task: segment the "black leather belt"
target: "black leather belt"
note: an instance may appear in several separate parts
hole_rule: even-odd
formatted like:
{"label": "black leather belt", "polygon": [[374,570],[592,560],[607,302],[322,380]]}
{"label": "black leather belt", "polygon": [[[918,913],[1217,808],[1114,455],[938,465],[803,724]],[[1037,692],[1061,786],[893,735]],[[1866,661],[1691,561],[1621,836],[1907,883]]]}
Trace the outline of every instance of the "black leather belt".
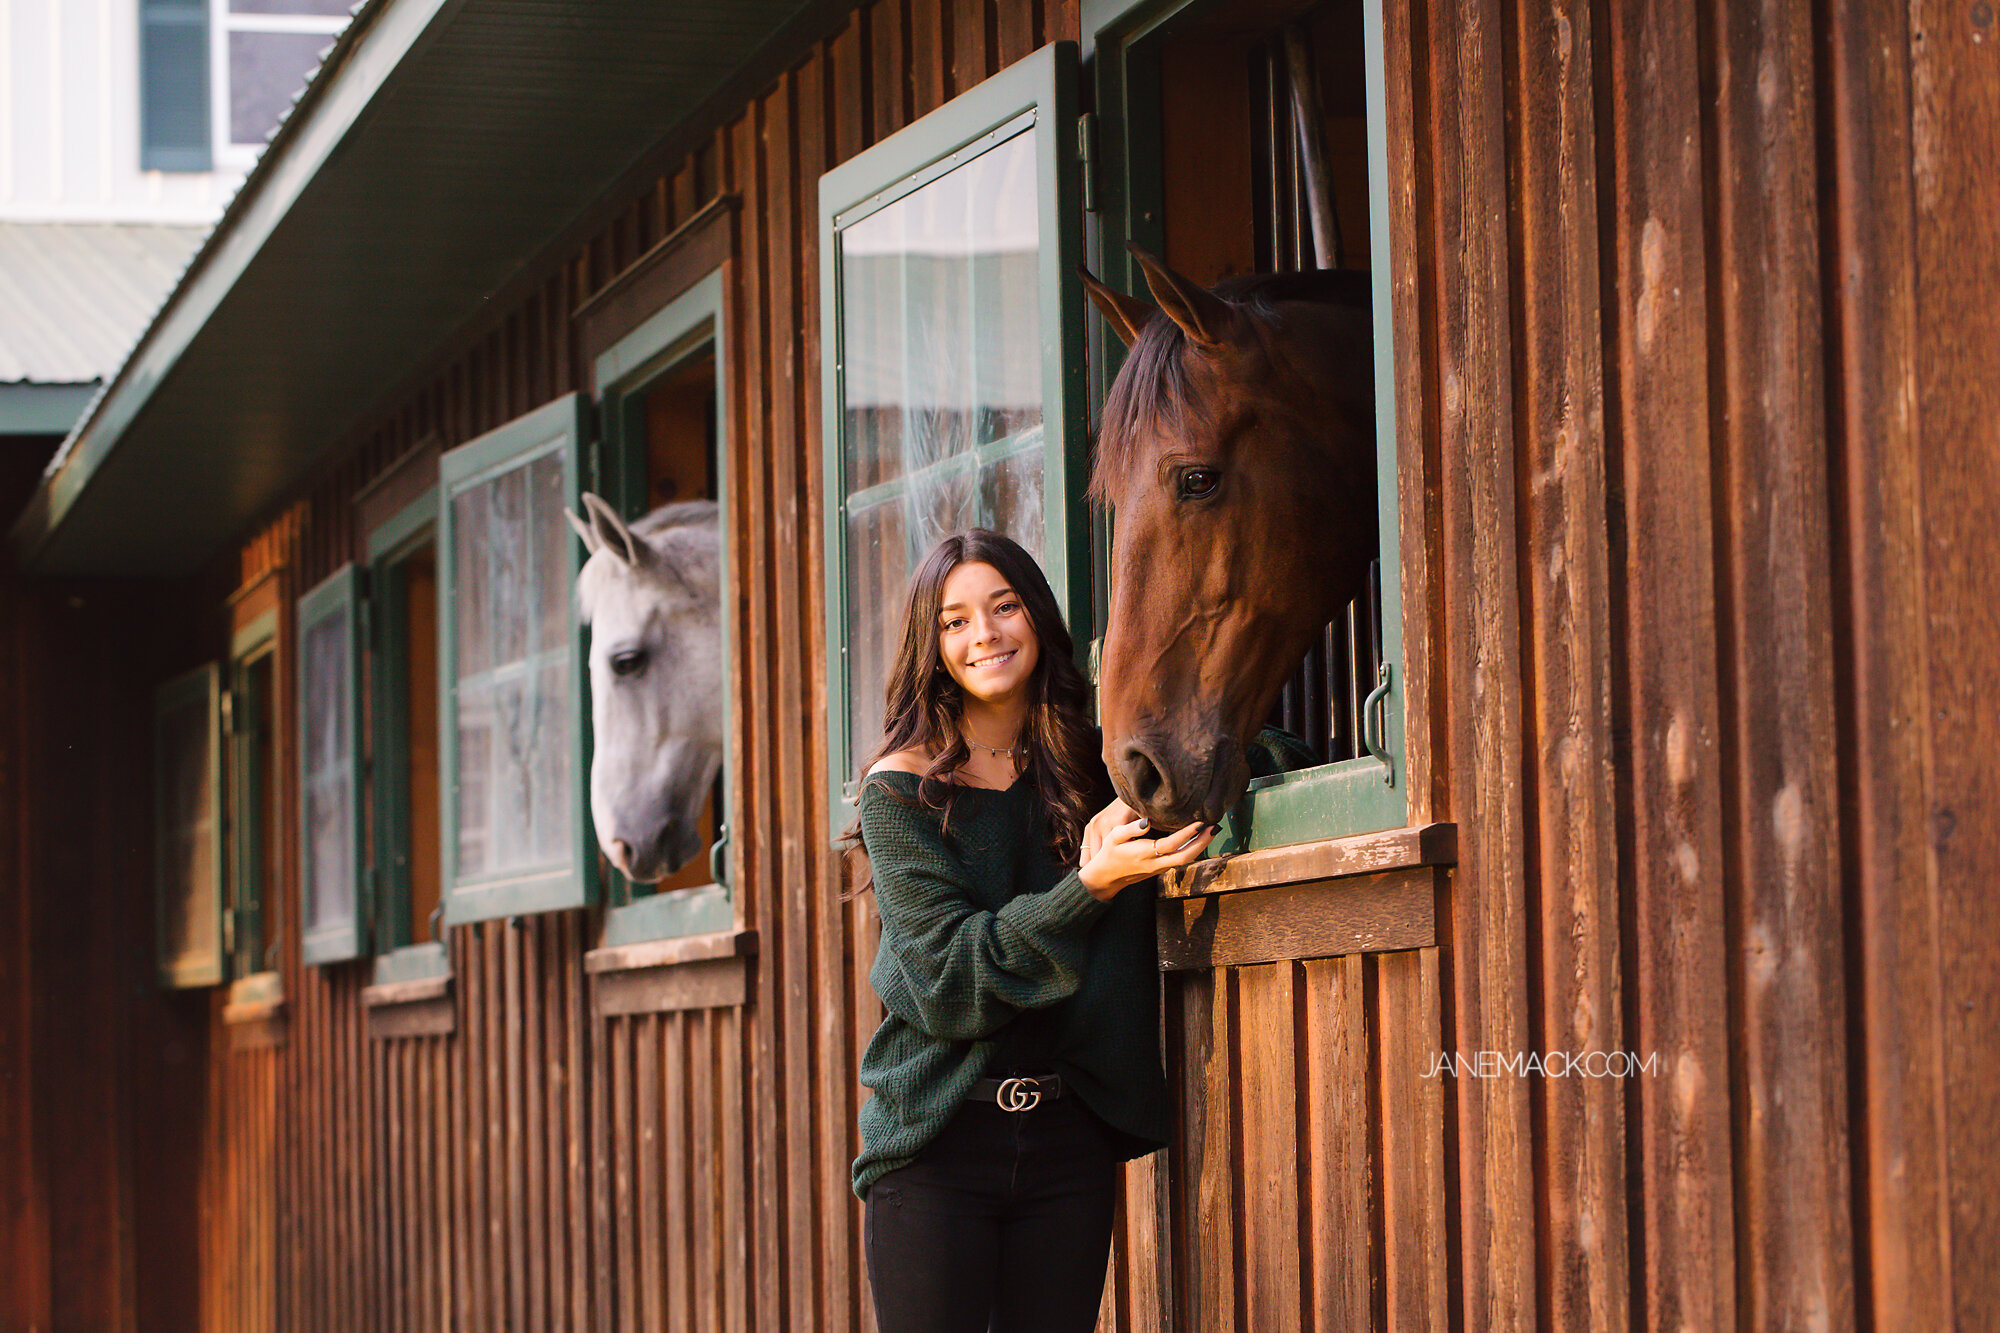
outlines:
{"label": "black leather belt", "polygon": [[975,1082],[967,1095],[968,1099],[992,1102],[1004,1110],[1016,1112],[1031,1110],[1044,1101],[1059,1099],[1063,1094],[1062,1079],[1053,1073],[1037,1076],[1015,1076],[1004,1078],[983,1078]]}

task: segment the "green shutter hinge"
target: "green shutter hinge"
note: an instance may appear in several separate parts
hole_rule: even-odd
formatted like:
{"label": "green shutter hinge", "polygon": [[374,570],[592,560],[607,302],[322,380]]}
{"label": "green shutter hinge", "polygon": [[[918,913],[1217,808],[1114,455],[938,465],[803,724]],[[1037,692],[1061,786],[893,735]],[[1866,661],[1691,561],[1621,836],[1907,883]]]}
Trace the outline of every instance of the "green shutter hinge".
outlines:
{"label": "green shutter hinge", "polygon": [[219,699],[222,731],[225,736],[236,736],[236,692],[232,690],[222,690]]}
{"label": "green shutter hinge", "polygon": [[1082,205],[1085,212],[1095,212],[1098,208],[1095,189],[1096,137],[1096,117],[1094,112],[1085,112],[1078,118],[1078,159],[1081,165],[1081,179]]}
{"label": "green shutter hinge", "polygon": [[223,941],[223,952],[226,957],[234,955],[236,948],[236,911],[231,908],[224,908],[221,921]]}

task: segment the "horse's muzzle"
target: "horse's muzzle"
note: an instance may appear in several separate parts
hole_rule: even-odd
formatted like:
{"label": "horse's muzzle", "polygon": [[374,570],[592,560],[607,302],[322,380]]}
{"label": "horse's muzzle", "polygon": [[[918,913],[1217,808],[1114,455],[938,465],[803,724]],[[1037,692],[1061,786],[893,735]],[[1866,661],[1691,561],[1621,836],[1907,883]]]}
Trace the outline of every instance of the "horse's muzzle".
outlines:
{"label": "horse's muzzle", "polygon": [[1196,821],[1212,824],[1240,797],[1249,776],[1238,745],[1229,736],[1216,737],[1199,756],[1160,737],[1133,736],[1117,747],[1111,775],[1123,799],[1163,830],[1177,829]]}

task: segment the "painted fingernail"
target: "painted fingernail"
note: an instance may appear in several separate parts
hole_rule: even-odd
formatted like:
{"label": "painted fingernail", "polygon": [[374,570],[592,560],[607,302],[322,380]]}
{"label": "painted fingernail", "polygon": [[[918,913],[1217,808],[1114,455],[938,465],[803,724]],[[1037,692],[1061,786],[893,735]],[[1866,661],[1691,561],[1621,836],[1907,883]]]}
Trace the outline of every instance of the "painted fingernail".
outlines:
{"label": "painted fingernail", "polygon": [[1150,820],[1142,816],[1138,821],[1138,826],[1141,832],[1150,828]]}

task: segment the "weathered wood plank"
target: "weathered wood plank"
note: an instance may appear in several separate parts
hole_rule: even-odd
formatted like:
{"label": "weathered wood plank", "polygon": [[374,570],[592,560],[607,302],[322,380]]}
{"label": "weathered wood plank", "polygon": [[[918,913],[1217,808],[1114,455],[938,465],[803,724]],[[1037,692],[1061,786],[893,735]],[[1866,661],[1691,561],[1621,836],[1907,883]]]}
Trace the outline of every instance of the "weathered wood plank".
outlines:
{"label": "weathered wood plank", "polygon": [[1853,1327],[1854,1314],[1845,1031],[1846,992],[1835,764],[1831,580],[1817,214],[1815,52],[1810,9],[1775,0],[1718,3],[1708,31],[1717,99],[1712,125],[1716,290],[1711,363],[1720,367],[1716,436],[1723,533],[1719,548],[1726,775],[1725,854],[1740,891],[1730,896],[1735,1006],[1731,1036],[1744,1082],[1735,1098],[1739,1319],[1755,1326]]}
{"label": "weathered wood plank", "polygon": [[[784,1133],[787,1301],[792,1323],[818,1323],[824,1275],[820,1252],[819,1204],[813,1174],[815,1047],[812,1016],[813,906],[803,843],[806,826],[805,766],[781,758],[806,752],[813,730],[802,715],[805,706],[803,623],[806,617],[800,596],[801,450],[798,446],[800,407],[798,319],[778,316],[764,322],[769,449],[767,511],[772,623],[769,709],[777,752],[773,766],[775,882],[772,899],[781,914],[773,933],[782,945],[769,964],[779,971],[783,1026],[780,1112]],[[762,107],[765,231],[765,299],[771,312],[794,311],[799,301],[800,283],[796,268],[801,217],[797,185],[799,71],[794,71],[765,99]]]}
{"label": "weathered wood plank", "polygon": [[638,1313],[641,1328],[660,1329],[665,1327],[667,1256],[664,1227],[671,1200],[662,1194],[666,1170],[662,1156],[662,1136],[668,1112],[663,1103],[662,1028],[678,1020],[672,1015],[647,1014],[634,1019],[631,1025],[635,1049],[634,1170],[638,1249],[635,1279],[639,1288]]}
{"label": "weathered wood plank", "polygon": [[[741,534],[734,568],[747,608],[736,643],[771,642],[770,561],[768,551],[769,440],[763,394],[766,373],[765,228],[762,103],[757,103],[727,134],[729,179],[745,203],[735,275],[739,294],[735,337],[737,361],[735,422],[741,435],[733,480],[738,488]],[[777,894],[771,850],[779,845],[767,786],[778,769],[764,707],[740,708],[745,742],[739,750],[741,808],[735,812],[743,874],[738,884],[743,922],[757,927]],[[754,1184],[750,1201],[755,1242],[748,1276],[754,1285],[749,1320],[784,1322],[783,1283],[787,1254],[783,1247],[779,1127],[770,1115],[752,1114],[749,1119]],[[757,1014],[750,1027],[751,1107],[778,1106],[780,996],[778,967],[767,964],[756,975]],[[770,665],[761,654],[750,654],[737,668],[744,699],[771,699]]]}
{"label": "weathered wood plank", "polygon": [[1179,898],[1312,880],[1323,880],[1425,865],[1450,865],[1457,861],[1457,825],[1437,823],[1252,852],[1198,862],[1187,868],[1160,876],[1160,898]]}
{"label": "weathered wood plank", "polygon": [[1935,5],[1921,0],[1911,5],[1911,65],[1918,327],[1916,360],[1923,547],[1930,760],[1930,856],[1939,911],[1938,946],[1943,1009],[1943,1098],[1951,1234],[1952,1318],[1960,1328],[1990,1320],[2000,1301],[2000,1066],[1991,1056],[1992,1036],[2000,1027],[2000,902],[1990,888],[2000,876],[2000,753],[2000,611],[1993,596],[1995,495],[2000,495],[2000,384],[1993,372],[1992,348],[2000,347],[2000,254],[1993,245],[1994,163],[2000,160],[2000,23],[1991,4]]}
{"label": "weathered wood plank", "polygon": [[1236,1208],[1232,1182],[1237,1166],[1232,1133],[1231,971],[1205,970],[1169,978],[1169,1040],[1171,1089],[1176,1099],[1175,1131],[1180,1203],[1175,1220],[1175,1271],[1179,1282],[1181,1327],[1231,1333],[1238,1326],[1235,1294]]}
{"label": "weathered wood plank", "polygon": [[1370,1183],[1376,1173],[1369,1146],[1370,1055],[1360,954],[1300,963],[1300,1023],[1297,1079],[1304,1096],[1300,1149],[1306,1204],[1300,1227],[1301,1262],[1307,1273],[1308,1315],[1299,1326],[1322,1333],[1365,1327],[1372,1323],[1371,1263],[1375,1260],[1370,1214]]}
{"label": "weathered wood plank", "polygon": [[1435,911],[1440,870],[1423,868],[1320,883],[1295,884],[1230,894],[1160,902],[1157,906],[1160,967],[1169,971],[1423,947],[1436,942]]}
{"label": "weathered wood plank", "polygon": [[1844,871],[1853,888],[1849,938],[1860,941],[1863,1049],[1852,1053],[1851,1073],[1859,1083],[1854,1126],[1867,1176],[1857,1181],[1871,1318],[1879,1329],[1947,1327],[1951,1274],[1943,1098],[1942,979],[1936,966],[1940,924],[1938,886],[1928,869],[1922,525],[1921,420],[1912,410],[1919,351],[1916,278],[1909,8],[1886,0],[1835,0],[1826,23],[1829,136],[1827,264],[1841,279],[1826,286],[1830,425],[1835,465],[1835,547],[1840,566],[1843,749],[1852,754],[1841,775]]}
{"label": "weathered wood plank", "polygon": [[1624,748],[1613,759],[1629,776],[1629,833],[1621,828],[1620,861],[1626,897],[1626,1048],[1646,1057],[1658,1051],[1669,1073],[1631,1088],[1627,1122],[1638,1146],[1638,1170],[1629,1226],[1643,1240],[1644,1316],[1647,1327],[1734,1325],[1736,1279],[1723,913],[1717,645],[1707,369],[1703,159],[1696,131],[1702,113],[1693,4],[1600,8],[1609,92],[1600,102],[1611,208],[1608,218],[1607,424],[1613,467],[1612,557],[1625,576],[1613,585],[1614,646],[1624,678],[1614,696],[1614,719]]}
{"label": "weathered wood plank", "polygon": [[[1519,500],[1531,701],[1524,719],[1538,911],[1529,928],[1542,989],[1535,1025],[1537,1048],[1577,1053],[1618,1049],[1622,1037],[1615,778],[1612,761],[1611,640],[1594,106],[1595,40],[1591,5],[1572,2],[1514,9],[1510,67],[1511,147],[1517,173],[1513,211],[1519,270],[1515,390],[1522,471],[1533,480]],[[1625,1218],[1624,1100],[1615,1080],[1568,1078],[1541,1081],[1536,1112],[1540,1173],[1546,1198],[1544,1306],[1553,1329],[1623,1329],[1631,1316],[1629,1252]]]}
{"label": "weathered wood plank", "polygon": [[693,1220],[690,1214],[694,1203],[689,1185],[691,1132],[686,1026],[691,1016],[685,1012],[659,1016],[661,1090],[661,1188],[664,1303],[666,1314],[665,1327],[672,1333],[686,1333],[704,1327],[692,1305]]}
{"label": "weathered wood plank", "polygon": [[595,973],[592,985],[593,1001],[597,1014],[605,1015],[670,1012],[746,1003],[753,969],[746,958],[731,956],[668,966]]}
{"label": "weathered wood plank", "polygon": [[869,109],[869,142],[876,142],[906,125],[911,118],[910,103],[911,81],[906,58],[907,42],[907,0],[876,0],[866,11],[867,37],[871,78]]}
{"label": "weathered wood plank", "polygon": [[819,284],[818,178],[828,167],[841,116],[827,105],[835,73],[830,43],[797,70],[797,180],[795,289],[797,349],[791,524],[798,634],[800,713],[794,734],[805,762],[797,765],[803,884],[812,957],[808,1013],[812,1022],[815,1191],[822,1206],[817,1224],[822,1306],[827,1327],[849,1327],[862,1277],[858,1207],[848,1191],[851,1117],[847,1109],[856,1080],[846,1038],[851,1000],[845,985],[845,913],[834,896],[840,879],[823,797],[829,782],[824,747],[815,742],[828,708],[825,638],[821,608],[824,587]]}
{"label": "weathered wood plank", "polygon": [[618,1329],[641,1327],[639,1310],[640,1230],[642,1225],[639,1176],[643,1171],[639,1139],[645,1132],[643,1121],[634,1124],[635,1030],[648,1020],[642,1016],[610,1020],[610,1133],[613,1161],[613,1255],[608,1261],[613,1270],[615,1314],[611,1325]]}
{"label": "weathered wood plank", "polygon": [[[1525,814],[1520,770],[1524,709],[1511,328],[1512,284],[1505,212],[1493,205],[1507,194],[1502,13],[1494,0],[1463,0],[1430,11],[1427,50],[1431,98],[1434,292],[1447,625],[1452,646],[1441,685],[1450,692],[1451,808],[1465,835],[1450,902],[1456,1040],[1472,1048],[1518,1050],[1529,1044]],[[1538,1302],[1534,1244],[1535,1180],[1529,1095],[1523,1080],[1463,1083],[1458,1089],[1459,1195],[1474,1204],[1459,1210],[1463,1314],[1468,1329],[1509,1329],[1533,1322]],[[1407,1236],[1391,1240],[1390,1260],[1403,1263]]]}
{"label": "weathered wood plank", "polygon": [[1242,1300],[1255,1321],[1270,1327],[1302,1327],[1301,1236],[1298,1035],[1295,1025],[1296,962],[1285,961],[1235,969],[1238,1003],[1236,1024],[1240,1070],[1240,1118],[1233,1130],[1241,1145]]}
{"label": "weathered wood plank", "polygon": [[[1384,1310],[1389,1330],[1447,1327],[1447,1232],[1445,1208],[1444,1091],[1438,1078],[1425,1077],[1441,1039],[1439,950],[1431,948],[1373,956],[1365,961],[1376,970],[1375,1034],[1376,1038],[1382,1199]],[[1532,1231],[1524,1240],[1532,1247]]]}
{"label": "weathered wood plank", "polygon": [[951,95],[948,84],[949,72],[948,30],[950,0],[908,0],[908,59],[911,83],[912,119],[921,118],[943,104]]}

